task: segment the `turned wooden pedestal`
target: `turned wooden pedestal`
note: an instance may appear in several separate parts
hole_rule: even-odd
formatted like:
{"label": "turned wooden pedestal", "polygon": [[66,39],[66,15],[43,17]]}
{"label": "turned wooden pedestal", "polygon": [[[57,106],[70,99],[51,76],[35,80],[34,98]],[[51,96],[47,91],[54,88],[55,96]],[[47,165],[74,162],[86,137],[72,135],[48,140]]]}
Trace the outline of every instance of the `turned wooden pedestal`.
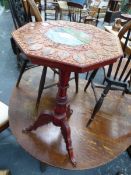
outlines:
{"label": "turned wooden pedestal", "polygon": [[[51,123],[38,128],[37,130],[26,134],[21,131],[27,127],[34,122],[39,114],[44,110],[53,110],[55,106],[55,100],[57,89],[57,87],[53,87],[49,89],[43,91],[43,96],[42,96],[38,111],[35,110],[35,106],[40,76],[42,70],[41,67],[37,67],[25,72],[19,88],[14,88],[12,96],[10,100],[9,108],[10,126],[13,133],[16,136],[17,140],[22,147],[33,156],[40,161],[48,164],[57,167],[68,169],[88,169],[102,165],[110,161],[116,157],[128,148],[131,143],[131,96],[122,96],[120,92],[111,92],[107,97],[104,102],[103,106],[90,127],[86,129],[86,124],[90,116],[95,104],[95,101],[92,89],[89,89],[85,94],[83,88],[87,82],[84,80],[80,80],[79,85],[79,90],[78,94],[75,94],[75,85],[74,81],[70,81],[68,90],[67,91],[70,106],[73,112],[68,122],[71,130],[72,143],[77,164],[78,165],[74,168],[70,162],[66,148],[66,146],[59,127],[55,126]],[[53,81],[53,75],[49,73],[49,79],[47,79],[48,83]]]}

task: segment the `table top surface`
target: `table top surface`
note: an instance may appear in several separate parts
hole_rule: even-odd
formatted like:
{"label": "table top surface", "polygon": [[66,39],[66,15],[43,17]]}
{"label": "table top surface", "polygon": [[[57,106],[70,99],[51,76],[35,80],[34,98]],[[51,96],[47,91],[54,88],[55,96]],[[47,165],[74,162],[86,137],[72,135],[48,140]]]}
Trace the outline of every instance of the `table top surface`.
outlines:
{"label": "table top surface", "polygon": [[97,68],[104,65],[113,63],[118,58],[123,55],[121,47],[120,42],[117,36],[95,27],[91,25],[79,23],[64,21],[49,21],[46,22],[29,23],[22,27],[12,33],[14,39],[17,43],[23,52],[30,58],[32,62],[36,64],[45,65],[58,68],[71,68],[71,70],[79,72],[83,72],[93,68]]}

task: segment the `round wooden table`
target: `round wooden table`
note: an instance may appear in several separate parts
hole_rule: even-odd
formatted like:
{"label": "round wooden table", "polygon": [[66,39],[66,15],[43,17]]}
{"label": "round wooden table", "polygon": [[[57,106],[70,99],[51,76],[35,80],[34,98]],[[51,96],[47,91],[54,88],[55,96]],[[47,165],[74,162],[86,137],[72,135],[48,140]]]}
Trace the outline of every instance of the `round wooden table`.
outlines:
{"label": "round wooden table", "polygon": [[[39,82],[40,76],[42,69],[41,67],[39,67],[28,70],[24,75],[19,88],[14,88],[13,94],[10,100],[9,109],[10,126],[13,133],[16,136],[17,140],[22,147],[33,156],[42,162],[46,163],[53,166],[68,169],[78,170],[83,169],[88,169],[102,165],[110,161],[116,157],[129,147],[131,139],[131,100],[130,96],[122,96],[120,92],[110,92],[105,100],[103,105],[96,118],[92,123],[92,125],[88,128],[86,128],[86,124],[91,114],[95,104],[95,101],[92,89],[89,89],[86,93],[82,90],[86,83],[86,80],[80,80],[79,87],[79,92],[77,95],[75,92],[75,88],[74,81],[70,81],[68,91],[69,102],[73,111],[73,113],[69,120],[69,124],[71,129],[71,133],[72,143],[76,157],[77,165],[74,169],[72,165],[69,161],[65,143],[61,133],[60,128],[55,126],[51,123],[38,128],[38,129],[27,134],[23,133],[22,130],[26,127],[30,125],[44,109],[53,110],[55,103],[55,95],[57,91],[57,87],[53,87],[49,89],[43,91],[43,95],[39,106],[38,113],[35,109],[35,106],[37,94],[37,89]],[[49,76],[47,81],[53,81],[52,74],[48,73]],[[97,94],[100,94],[100,89]]]}

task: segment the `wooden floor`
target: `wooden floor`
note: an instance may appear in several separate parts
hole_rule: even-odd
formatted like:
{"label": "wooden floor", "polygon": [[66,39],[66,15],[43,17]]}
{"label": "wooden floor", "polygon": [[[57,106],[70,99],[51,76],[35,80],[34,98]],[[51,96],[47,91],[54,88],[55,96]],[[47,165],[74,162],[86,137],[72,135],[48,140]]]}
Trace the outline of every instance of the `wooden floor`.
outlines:
{"label": "wooden floor", "polygon": [[[61,134],[59,127],[53,126],[53,124],[49,124],[39,128],[34,132],[27,134],[22,133],[22,129],[29,126],[35,119],[39,113],[45,109],[52,110],[55,104],[55,96],[57,91],[57,87],[49,88],[51,89],[44,90],[42,98],[40,104],[38,112],[35,109],[35,105],[41,72],[41,67],[37,67],[25,72],[19,88],[14,88],[14,90],[10,101],[9,108],[10,126],[13,133],[16,136],[17,140],[22,147],[33,156],[39,160],[45,163],[58,167],[68,169],[88,169],[102,165],[110,161],[116,157],[126,149],[131,143],[131,96],[122,96],[120,92],[112,92],[108,94],[100,111],[92,124],[89,128],[86,128],[86,123],[90,116],[95,103],[94,95],[93,95],[91,87],[86,93],[83,90],[86,83],[86,80],[80,80],[79,85],[79,93],[75,95],[75,85],[74,80],[70,81],[70,86],[68,92],[69,102],[73,111],[73,113],[69,121],[71,129],[71,134],[72,142],[77,163],[77,167],[73,168],[69,160],[64,141]],[[49,75],[47,82],[52,81],[53,74],[49,73],[50,77]],[[98,90],[98,94],[102,91]]]}

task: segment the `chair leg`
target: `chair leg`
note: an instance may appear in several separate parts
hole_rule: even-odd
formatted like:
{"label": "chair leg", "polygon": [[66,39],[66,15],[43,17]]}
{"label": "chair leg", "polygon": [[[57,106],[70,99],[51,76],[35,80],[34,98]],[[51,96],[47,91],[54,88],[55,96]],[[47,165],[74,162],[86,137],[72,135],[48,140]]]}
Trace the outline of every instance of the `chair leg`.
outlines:
{"label": "chair leg", "polygon": [[52,68],[51,68],[54,73],[54,78],[56,74],[59,74],[59,70]]}
{"label": "chair leg", "polygon": [[46,76],[47,71],[47,67],[45,65],[42,72],[42,73],[39,87],[37,99],[36,104],[36,109],[38,107],[42,93],[42,92],[44,88]]}
{"label": "chair leg", "polygon": [[91,83],[91,85],[95,98],[97,104],[98,98],[97,100],[97,95],[95,89],[95,83],[94,85],[92,80]]}
{"label": "chair leg", "polygon": [[17,48],[18,48],[13,38],[11,36],[10,40],[12,49],[14,54],[17,55]]}
{"label": "chair leg", "polygon": [[87,71],[85,79],[86,81],[88,79],[88,75],[89,73]]}
{"label": "chair leg", "polygon": [[129,87],[131,87],[131,74],[130,76],[129,83]]}
{"label": "chair leg", "polygon": [[60,8],[60,20],[62,20],[62,10]]}
{"label": "chair leg", "polygon": [[23,64],[22,64],[20,72],[16,85],[16,87],[18,87],[21,79],[26,67],[29,60],[24,60]]}
{"label": "chair leg", "polygon": [[78,86],[79,78],[79,74],[78,73],[74,73],[75,75],[75,79],[76,89],[76,93],[78,93]]}
{"label": "chair leg", "polygon": [[71,18],[72,20],[72,15],[70,11],[69,12],[69,16],[70,22],[72,21]]}
{"label": "chair leg", "polygon": [[59,7],[56,7],[55,12],[55,20],[59,19],[58,18],[58,14],[59,12],[57,8]]}
{"label": "chair leg", "polygon": [[84,89],[85,93],[87,89],[91,82],[94,78],[98,70],[97,68],[96,70],[94,70],[91,74],[87,83]]}
{"label": "chair leg", "polygon": [[105,68],[103,67],[104,74],[104,78],[102,84],[104,85],[106,78]]}
{"label": "chair leg", "polygon": [[95,106],[92,114],[91,117],[87,123],[86,127],[88,127],[94,119],[96,114],[100,109],[103,103],[104,99],[108,93],[111,87],[111,83],[108,83],[103,92],[101,95],[101,96],[97,102]]}

